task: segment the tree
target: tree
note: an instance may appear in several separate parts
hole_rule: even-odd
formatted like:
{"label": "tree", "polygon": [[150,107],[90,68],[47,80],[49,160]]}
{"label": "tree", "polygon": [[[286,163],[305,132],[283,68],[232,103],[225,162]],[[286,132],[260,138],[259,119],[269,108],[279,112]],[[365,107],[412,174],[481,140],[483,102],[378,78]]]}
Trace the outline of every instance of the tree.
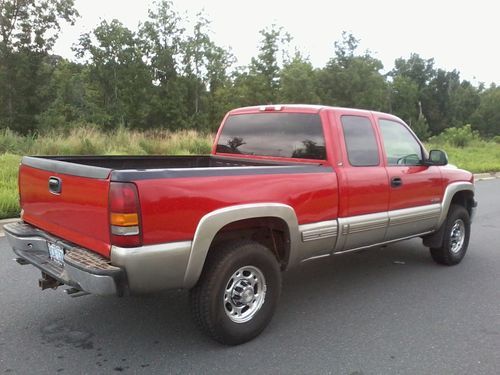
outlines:
{"label": "tree", "polygon": [[335,57],[330,59],[325,68],[318,71],[319,89],[319,95],[321,100],[324,104],[340,106],[355,107],[376,110],[386,110],[388,107],[389,91],[384,77],[380,72],[383,67],[381,61],[372,57],[368,50],[362,55],[355,54],[360,41],[352,35],[345,32],[342,35],[342,41],[335,43]]}
{"label": "tree", "polygon": [[281,72],[281,76],[279,92],[280,102],[289,103],[295,103],[314,104],[319,103],[319,98],[316,92],[316,86],[315,73],[312,64],[297,51],[293,59],[285,64]]}
{"label": "tree", "polygon": [[73,23],[78,14],[74,7],[74,0],[0,0],[0,127],[8,127],[24,133],[34,130],[37,125],[37,117],[47,105],[48,100],[45,88],[49,83],[54,67],[48,55],[57,39],[61,21]]}
{"label": "tree", "polygon": [[151,126],[162,127],[173,129],[186,127],[188,114],[184,99],[186,92],[181,76],[181,63],[185,29],[180,26],[181,18],[174,9],[171,1],[164,0],[154,2],[148,13],[148,20],[141,25],[138,33],[143,56],[149,69],[154,81],[153,94],[150,104],[150,110],[147,120]]}
{"label": "tree", "polygon": [[491,86],[480,94],[480,103],[477,109],[471,117],[475,128],[478,129],[482,136],[487,137],[500,136],[500,88],[492,84]]}
{"label": "tree", "polygon": [[262,37],[257,58],[252,58],[250,65],[248,78],[251,79],[246,83],[255,91],[255,104],[265,104],[272,103],[277,101],[280,82],[280,72],[282,64],[287,59],[286,48],[291,39],[290,35],[282,29],[284,28],[274,25],[260,31]]}
{"label": "tree", "polygon": [[143,60],[136,35],[117,20],[109,22],[103,21],[90,33],[86,33],[81,36],[79,44],[75,49],[79,58],[88,60],[88,79],[96,90],[95,104],[101,107],[105,116],[98,122],[102,125],[111,126],[122,125],[136,127],[145,127],[149,125],[144,121],[148,112],[148,107],[152,78]]}

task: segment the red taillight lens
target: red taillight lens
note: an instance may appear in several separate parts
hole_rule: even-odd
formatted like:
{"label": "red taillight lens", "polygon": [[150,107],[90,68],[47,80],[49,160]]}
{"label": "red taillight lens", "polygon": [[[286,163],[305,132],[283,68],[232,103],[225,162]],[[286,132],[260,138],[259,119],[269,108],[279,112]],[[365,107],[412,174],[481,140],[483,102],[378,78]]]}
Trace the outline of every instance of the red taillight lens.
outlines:
{"label": "red taillight lens", "polygon": [[111,182],[109,196],[109,205],[110,217],[109,215],[111,238],[111,244],[124,247],[133,247],[140,246],[142,243],[140,220],[140,210],[138,194],[136,186],[132,183]]}

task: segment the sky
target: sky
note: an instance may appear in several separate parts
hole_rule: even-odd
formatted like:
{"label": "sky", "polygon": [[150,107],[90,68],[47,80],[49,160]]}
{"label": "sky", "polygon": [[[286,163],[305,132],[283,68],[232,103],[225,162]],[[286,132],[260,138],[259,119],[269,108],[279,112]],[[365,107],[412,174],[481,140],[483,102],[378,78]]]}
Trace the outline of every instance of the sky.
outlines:
{"label": "sky", "polygon": [[[492,0],[458,1],[440,0],[397,1],[389,0],[300,1],[272,0],[231,1],[223,0],[174,0],[174,7],[178,12],[193,17],[201,10],[211,22],[211,37],[219,46],[231,48],[237,59],[237,65],[247,65],[252,57],[257,55],[260,36],[258,31],[273,24],[281,26],[294,37],[292,46],[298,48],[317,67],[322,67],[334,54],[334,42],[341,39],[342,31],[348,31],[360,40],[360,52],[367,49],[384,64],[384,71],[391,70],[397,57],[408,58],[411,53],[417,53],[424,58],[435,58],[435,67],[449,70],[458,69],[462,78],[477,84],[483,81],[487,86],[493,82],[500,86],[500,33],[498,27],[500,3]],[[147,12],[151,0],[76,0],[75,5],[81,16],[74,26],[63,25],[54,53],[73,59],[72,44],[77,42],[81,33],[90,31],[102,20],[118,19],[132,30],[136,30],[138,23],[147,19]]]}

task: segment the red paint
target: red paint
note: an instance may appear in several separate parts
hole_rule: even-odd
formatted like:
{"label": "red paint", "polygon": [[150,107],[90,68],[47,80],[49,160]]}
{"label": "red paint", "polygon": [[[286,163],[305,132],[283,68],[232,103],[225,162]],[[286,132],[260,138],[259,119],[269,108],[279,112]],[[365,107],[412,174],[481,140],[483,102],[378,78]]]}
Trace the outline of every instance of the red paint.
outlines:
{"label": "red paint", "polygon": [[[326,142],[327,161],[244,155],[233,155],[239,158],[262,160],[270,160],[321,164],[334,168],[324,173],[199,177],[140,180],[134,181],[139,197],[141,232],[143,245],[147,245],[192,239],[201,217],[214,210],[233,205],[264,202],[284,203],[293,207],[301,224],[428,204],[442,197],[444,186],[455,181],[472,181],[472,175],[467,172],[446,167],[429,167],[387,166],[376,118],[381,117],[401,122],[397,117],[381,113],[350,109],[315,106],[285,106],[279,112],[320,113]],[[110,248],[109,213],[109,196],[110,180],[101,180],[58,174],[21,165],[19,178],[24,220],[53,234],[107,256]],[[380,156],[380,165],[372,167],[354,167],[349,165],[339,119],[344,114],[365,116],[369,118],[376,133]],[[63,193],[59,196],[48,192],[47,183],[49,176],[61,177],[63,184]],[[396,175],[403,177],[404,185],[399,189],[391,188],[389,182],[391,177]],[[260,112],[259,106],[232,110],[224,119],[233,114]],[[220,135],[223,124],[217,134],[212,152],[215,156],[215,146]]]}
{"label": "red paint", "polygon": [[[109,180],[88,179],[83,177],[64,175],[20,165],[20,182],[22,198],[23,219],[28,222],[53,234],[84,247],[94,250],[104,255],[109,255],[110,247],[108,211],[108,200]],[[62,180],[62,193],[57,195],[50,193],[48,189],[48,180],[51,176],[58,177]]]}

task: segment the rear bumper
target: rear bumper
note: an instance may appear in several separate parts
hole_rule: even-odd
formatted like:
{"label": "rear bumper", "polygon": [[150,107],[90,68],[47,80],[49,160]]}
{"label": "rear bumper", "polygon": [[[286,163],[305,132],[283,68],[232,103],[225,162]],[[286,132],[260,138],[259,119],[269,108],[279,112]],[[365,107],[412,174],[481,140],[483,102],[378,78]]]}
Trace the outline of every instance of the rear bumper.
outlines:
{"label": "rear bumper", "polygon": [[[6,236],[14,252],[18,257],[40,269],[44,273],[57,280],[61,283],[86,292],[99,295],[122,295],[126,287],[126,275],[124,269],[112,265],[109,260],[97,254],[66,242],[28,224],[21,222],[15,222],[4,226]],[[49,257],[48,242],[64,248],[64,263],[60,264]]]}
{"label": "rear bumper", "polygon": [[[185,275],[191,252],[191,241],[177,242],[131,248],[111,247],[111,259],[107,259],[93,252],[69,243],[29,224],[21,222],[16,222],[4,226],[6,236],[14,252],[18,257],[40,269],[44,273],[64,284],[92,294],[107,295],[141,294],[185,287]],[[64,248],[65,253],[63,266],[49,258],[48,243],[52,243]]]}

